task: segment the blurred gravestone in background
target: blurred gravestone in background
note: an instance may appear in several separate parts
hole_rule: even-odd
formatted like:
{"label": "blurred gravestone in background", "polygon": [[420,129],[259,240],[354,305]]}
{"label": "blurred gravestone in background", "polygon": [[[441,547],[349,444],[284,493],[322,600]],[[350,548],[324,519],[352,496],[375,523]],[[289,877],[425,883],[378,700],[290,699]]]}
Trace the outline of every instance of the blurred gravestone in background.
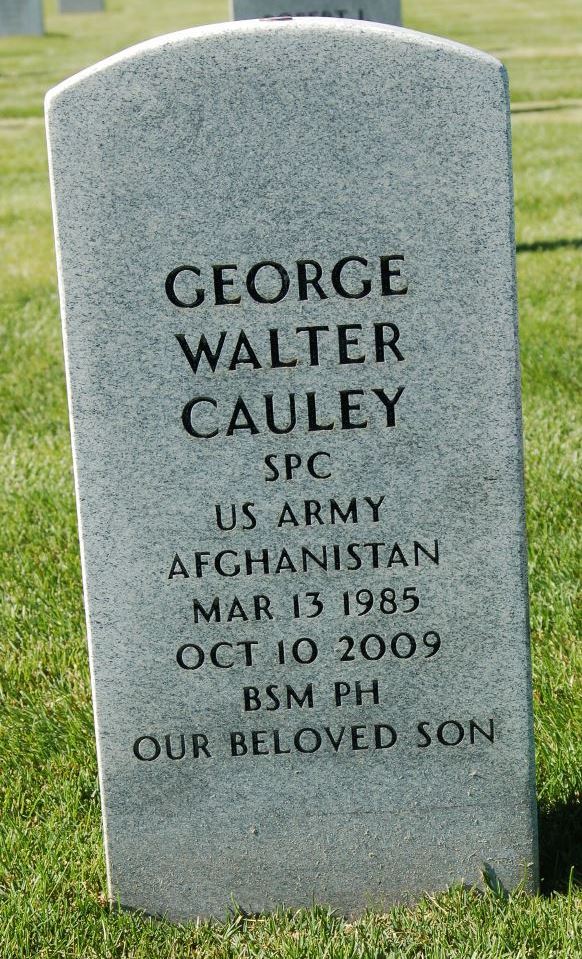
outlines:
{"label": "blurred gravestone in background", "polygon": [[0,0],[0,35],[43,35],[43,21],[42,0]]}
{"label": "blurred gravestone in background", "polygon": [[81,13],[86,12],[99,12],[105,10],[105,0],[59,0],[59,8],[61,13],[72,13],[77,12]]}
{"label": "blurred gravestone in background", "polygon": [[239,20],[284,16],[333,17],[343,19],[357,19],[396,25],[401,25],[401,7],[400,0],[339,0],[331,2],[324,0],[289,0],[231,0],[232,12],[232,20]]}

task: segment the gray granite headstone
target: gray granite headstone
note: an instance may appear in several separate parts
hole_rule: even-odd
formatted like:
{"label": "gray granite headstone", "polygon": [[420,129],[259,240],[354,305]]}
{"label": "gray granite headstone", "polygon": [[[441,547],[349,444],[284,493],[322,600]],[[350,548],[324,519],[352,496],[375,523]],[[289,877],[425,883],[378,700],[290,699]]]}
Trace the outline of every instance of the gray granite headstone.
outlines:
{"label": "gray granite headstone", "polygon": [[308,2],[310,0],[264,0],[231,0],[232,20],[285,16],[331,17],[335,18],[365,20],[395,25],[401,24],[401,0],[337,0]]}
{"label": "gray granite headstone", "polygon": [[42,35],[44,31],[43,22],[42,0],[0,0],[0,36],[11,35]]}
{"label": "gray granite headstone", "polygon": [[99,12],[105,10],[105,0],[59,0],[59,8],[61,13],[74,13],[78,12],[82,13],[91,12]]}
{"label": "gray granite headstone", "polygon": [[58,259],[110,891],[123,905],[176,919],[223,914],[234,901],[249,912],[321,901],[349,914],[480,878],[486,867],[507,887],[536,878],[535,814],[509,114],[505,71],[492,57],[445,40],[375,24],[304,18],[210,26],[160,38],[123,52],[63,83],[48,95],[47,110]]}

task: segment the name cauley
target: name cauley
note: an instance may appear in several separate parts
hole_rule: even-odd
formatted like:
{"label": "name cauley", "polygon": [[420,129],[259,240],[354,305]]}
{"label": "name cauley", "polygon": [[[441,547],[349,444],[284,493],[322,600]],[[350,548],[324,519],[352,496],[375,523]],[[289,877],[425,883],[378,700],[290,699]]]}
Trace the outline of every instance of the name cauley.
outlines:
{"label": "name cauley", "polygon": [[[175,308],[192,310],[203,305],[240,307],[244,299],[268,308],[290,297],[300,301],[323,301],[334,295],[344,300],[359,300],[375,294],[382,297],[407,295],[408,286],[401,273],[402,254],[392,254],[370,259],[357,255],[343,257],[326,271],[316,259],[300,259],[288,266],[274,260],[262,260],[242,272],[236,263],[216,263],[204,268],[189,263],[175,268],[168,274],[165,284],[166,296]],[[378,364],[404,361],[398,327],[393,322],[332,323],[326,314],[326,323],[309,323],[293,327],[248,330],[218,329],[212,334],[173,334],[193,376],[268,370],[292,370],[299,366],[356,367],[367,362]],[[327,392],[325,405],[316,390],[301,395],[291,392],[277,396],[272,392],[216,398],[201,392],[187,402],[182,411],[182,423],[187,433],[195,439],[252,435],[263,432],[284,435],[297,429],[307,432],[396,426],[395,408],[405,388],[401,384],[387,387],[381,382],[368,389],[338,389],[336,400]]]}

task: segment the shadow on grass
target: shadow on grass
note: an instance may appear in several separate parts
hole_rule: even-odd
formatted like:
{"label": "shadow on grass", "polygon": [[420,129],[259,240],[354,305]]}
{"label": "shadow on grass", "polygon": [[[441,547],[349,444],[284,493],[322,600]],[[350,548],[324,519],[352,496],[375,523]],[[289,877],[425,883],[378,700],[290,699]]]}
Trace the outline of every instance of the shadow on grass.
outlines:
{"label": "shadow on grass", "polygon": [[513,114],[533,113],[540,112],[547,112],[576,109],[580,106],[579,101],[573,101],[559,104],[541,104],[533,106],[529,106],[521,104],[516,104],[510,108]]}
{"label": "shadow on grass", "polygon": [[553,240],[544,241],[542,240],[529,243],[518,243],[516,246],[517,253],[530,252],[541,252],[550,251],[562,248],[570,248],[577,249],[582,248],[582,238],[573,238],[569,239]]}
{"label": "shadow on grass", "polygon": [[572,873],[575,882],[582,883],[582,802],[574,800],[546,811],[540,810],[539,819],[540,871],[542,894],[548,895],[554,892],[564,892],[568,887]]}

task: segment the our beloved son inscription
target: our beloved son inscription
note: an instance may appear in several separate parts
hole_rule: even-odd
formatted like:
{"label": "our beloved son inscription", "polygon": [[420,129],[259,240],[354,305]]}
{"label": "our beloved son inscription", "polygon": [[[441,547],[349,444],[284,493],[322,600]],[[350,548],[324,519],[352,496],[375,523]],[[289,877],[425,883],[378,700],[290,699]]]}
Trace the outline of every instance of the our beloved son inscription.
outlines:
{"label": "our beloved son inscription", "polygon": [[122,904],[178,919],[224,913],[233,900],[250,912],[320,900],[348,913],[478,878],[486,863],[508,887],[535,873],[535,827],[508,104],[503,68],[489,56],[442,40],[377,25],[306,18],[204,27],[145,43],[84,72],[51,91],[46,105],[110,891]]}

